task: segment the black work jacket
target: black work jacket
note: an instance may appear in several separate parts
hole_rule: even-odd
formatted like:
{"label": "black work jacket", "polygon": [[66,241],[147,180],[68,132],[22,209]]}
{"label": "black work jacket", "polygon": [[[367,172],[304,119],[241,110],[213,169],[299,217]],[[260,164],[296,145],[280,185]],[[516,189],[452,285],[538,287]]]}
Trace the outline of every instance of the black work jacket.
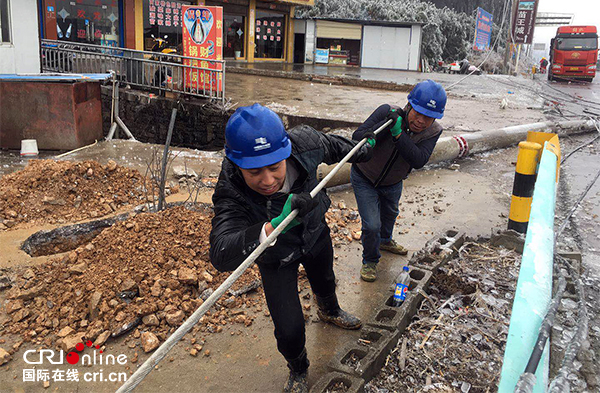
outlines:
{"label": "black work jacket", "polygon": [[376,187],[393,185],[405,179],[413,168],[418,169],[424,166],[428,161],[443,130],[440,124],[435,120],[430,127],[419,133],[413,133],[408,130],[407,110],[412,110],[408,104],[405,110],[385,104],[379,107],[353,134],[353,140],[361,140],[368,131],[375,131],[387,121],[387,116],[391,109],[396,108],[403,120],[402,127],[403,131],[397,140],[394,140],[388,128],[377,135],[376,140],[376,145],[373,150],[373,157],[370,161],[353,165],[356,169]]}
{"label": "black work jacket", "polygon": [[[215,215],[212,221],[212,230],[210,236],[210,256],[213,266],[220,271],[230,271],[236,269],[253,251],[259,244],[259,237],[263,224],[280,214],[289,194],[278,193],[272,196],[264,196],[254,191],[247,186],[239,169],[234,163],[225,157],[213,197]],[[310,192],[318,183],[317,168],[320,163],[332,164],[340,161],[357,143],[340,136],[323,134],[308,126],[300,125],[288,131],[292,146],[292,152],[288,160],[293,160],[299,175],[292,187],[290,193]],[[318,206],[301,219],[301,224],[279,236],[275,245],[267,249],[257,262],[284,265],[292,262],[311,251],[316,252],[313,248],[326,226],[324,215],[331,203],[325,191],[324,189],[315,196],[318,200]],[[350,161],[354,163],[370,159],[371,149],[364,145]]]}

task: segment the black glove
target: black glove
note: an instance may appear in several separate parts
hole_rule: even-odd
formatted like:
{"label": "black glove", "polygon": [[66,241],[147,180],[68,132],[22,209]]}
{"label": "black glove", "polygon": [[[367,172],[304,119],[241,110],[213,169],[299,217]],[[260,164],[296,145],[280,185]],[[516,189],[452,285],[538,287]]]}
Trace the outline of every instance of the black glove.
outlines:
{"label": "black glove", "polygon": [[367,138],[367,144],[371,147],[375,147],[376,143],[376,136],[373,132],[369,131],[363,135],[363,138]]}
{"label": "black glove", "polygon": [[387,119],[394,120],[389,127],[389,129],[393,137],[396,138],[401,134],[405,127],[404,124],[401,110],[396,109],[392,109],[388,114]]}
{"label": "black glove", "polygon": [[299,211],[297,217],[303,217],[315,208],[318,204],[317,199],[311,197],[309,192],[306,192],[298,194],[293,194],[291,201],[291,207],[292,211],[298,209]]}
{"label": "black glove", "polygon": [[386,121],[391,119],[393,121],[390,126],[392,128],[394,127],[397,121],[401,116],[401,115],[398,110],[394,109],[391,109],[388,114],[386,118]]}

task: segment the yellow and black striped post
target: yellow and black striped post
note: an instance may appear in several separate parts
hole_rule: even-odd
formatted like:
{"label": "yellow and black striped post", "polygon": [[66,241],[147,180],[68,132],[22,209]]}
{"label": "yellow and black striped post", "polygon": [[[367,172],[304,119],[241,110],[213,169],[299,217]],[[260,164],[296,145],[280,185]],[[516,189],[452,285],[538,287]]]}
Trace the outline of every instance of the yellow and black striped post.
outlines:
{"label": "yellow and black striped post", "polygon": [[512,229],[520,233],[526,233],[529,220],[533,193],[535,185],[537,168],[539,153],[542,148],[541,144],[534,142],[524,141],[519,143],[519,149],[510,210],[509,216],[508,229]]}

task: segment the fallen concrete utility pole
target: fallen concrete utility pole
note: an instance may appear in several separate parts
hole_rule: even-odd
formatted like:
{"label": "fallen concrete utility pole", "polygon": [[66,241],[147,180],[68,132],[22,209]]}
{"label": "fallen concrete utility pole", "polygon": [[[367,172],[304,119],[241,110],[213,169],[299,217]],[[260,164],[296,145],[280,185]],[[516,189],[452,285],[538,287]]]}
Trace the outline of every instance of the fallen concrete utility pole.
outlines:
{"label": "fallen concrete utility pole", "polygon": [[[556,133],[560,135],[573,135],[587,132],[596,131],[595,122],[591,120],[572,120],[574,121],[555,122],[549,121],[502,128],[497,130],[476,132],[439,138],[428,164],[432,164],[464,157],[472,153],[478,153],[511,146],[525,140],[529,131]],[[346,164],[333,178],[328,186],[335,186],[350,183],[350,164]],[[317,173],[318,179],[325,178],[334,166],[321,165]]]}
{"label": "fallen concrete utility pole", "polygon": [[[279,235],[298,214],[298,210],[294,209],[274,230],[246,259],[206,300],[136,371],[117,391],[117,393],[131,392],[155,367],[182,338],[188,332],[198,323],[201,318],[255,261],[276,239]],[[343,166],[367,141],[366,137],[358,143],[336,166],[310,193],[313,198],[320,192]],[[389,120],[373,133],[377,134],[387,127],[393,120]]]}

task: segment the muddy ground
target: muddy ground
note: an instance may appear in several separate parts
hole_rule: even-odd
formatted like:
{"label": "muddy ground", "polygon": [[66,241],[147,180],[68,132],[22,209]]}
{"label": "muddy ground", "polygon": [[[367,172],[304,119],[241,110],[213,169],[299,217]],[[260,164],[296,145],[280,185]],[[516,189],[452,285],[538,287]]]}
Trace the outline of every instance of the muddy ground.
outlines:
{"label": "muddy ground", "polygon": [[[227,81],[228,94],[232,95],[232,102],[242,106],[258,102],[269,107],[279,113],[362,122],[382,103],[394,103],[404,107],[408,93],[314,83],[294,80],[267,78],[252,75],[230,74]],[[482,83],[476,93],[468,94],[463,90],[459,90],[455,93],[450,93],[444,118],[441,122],[447,132],[464,132],[495,129],[511,125],[524,124],[542,121],[544,117],[540,110],[544,101],[538,96],[527,91],[520,92],[510,86],[506,86],[486,78],[472,82]],[[500,105],[504,98],[508,104],[507,109],[501,110]]]}

